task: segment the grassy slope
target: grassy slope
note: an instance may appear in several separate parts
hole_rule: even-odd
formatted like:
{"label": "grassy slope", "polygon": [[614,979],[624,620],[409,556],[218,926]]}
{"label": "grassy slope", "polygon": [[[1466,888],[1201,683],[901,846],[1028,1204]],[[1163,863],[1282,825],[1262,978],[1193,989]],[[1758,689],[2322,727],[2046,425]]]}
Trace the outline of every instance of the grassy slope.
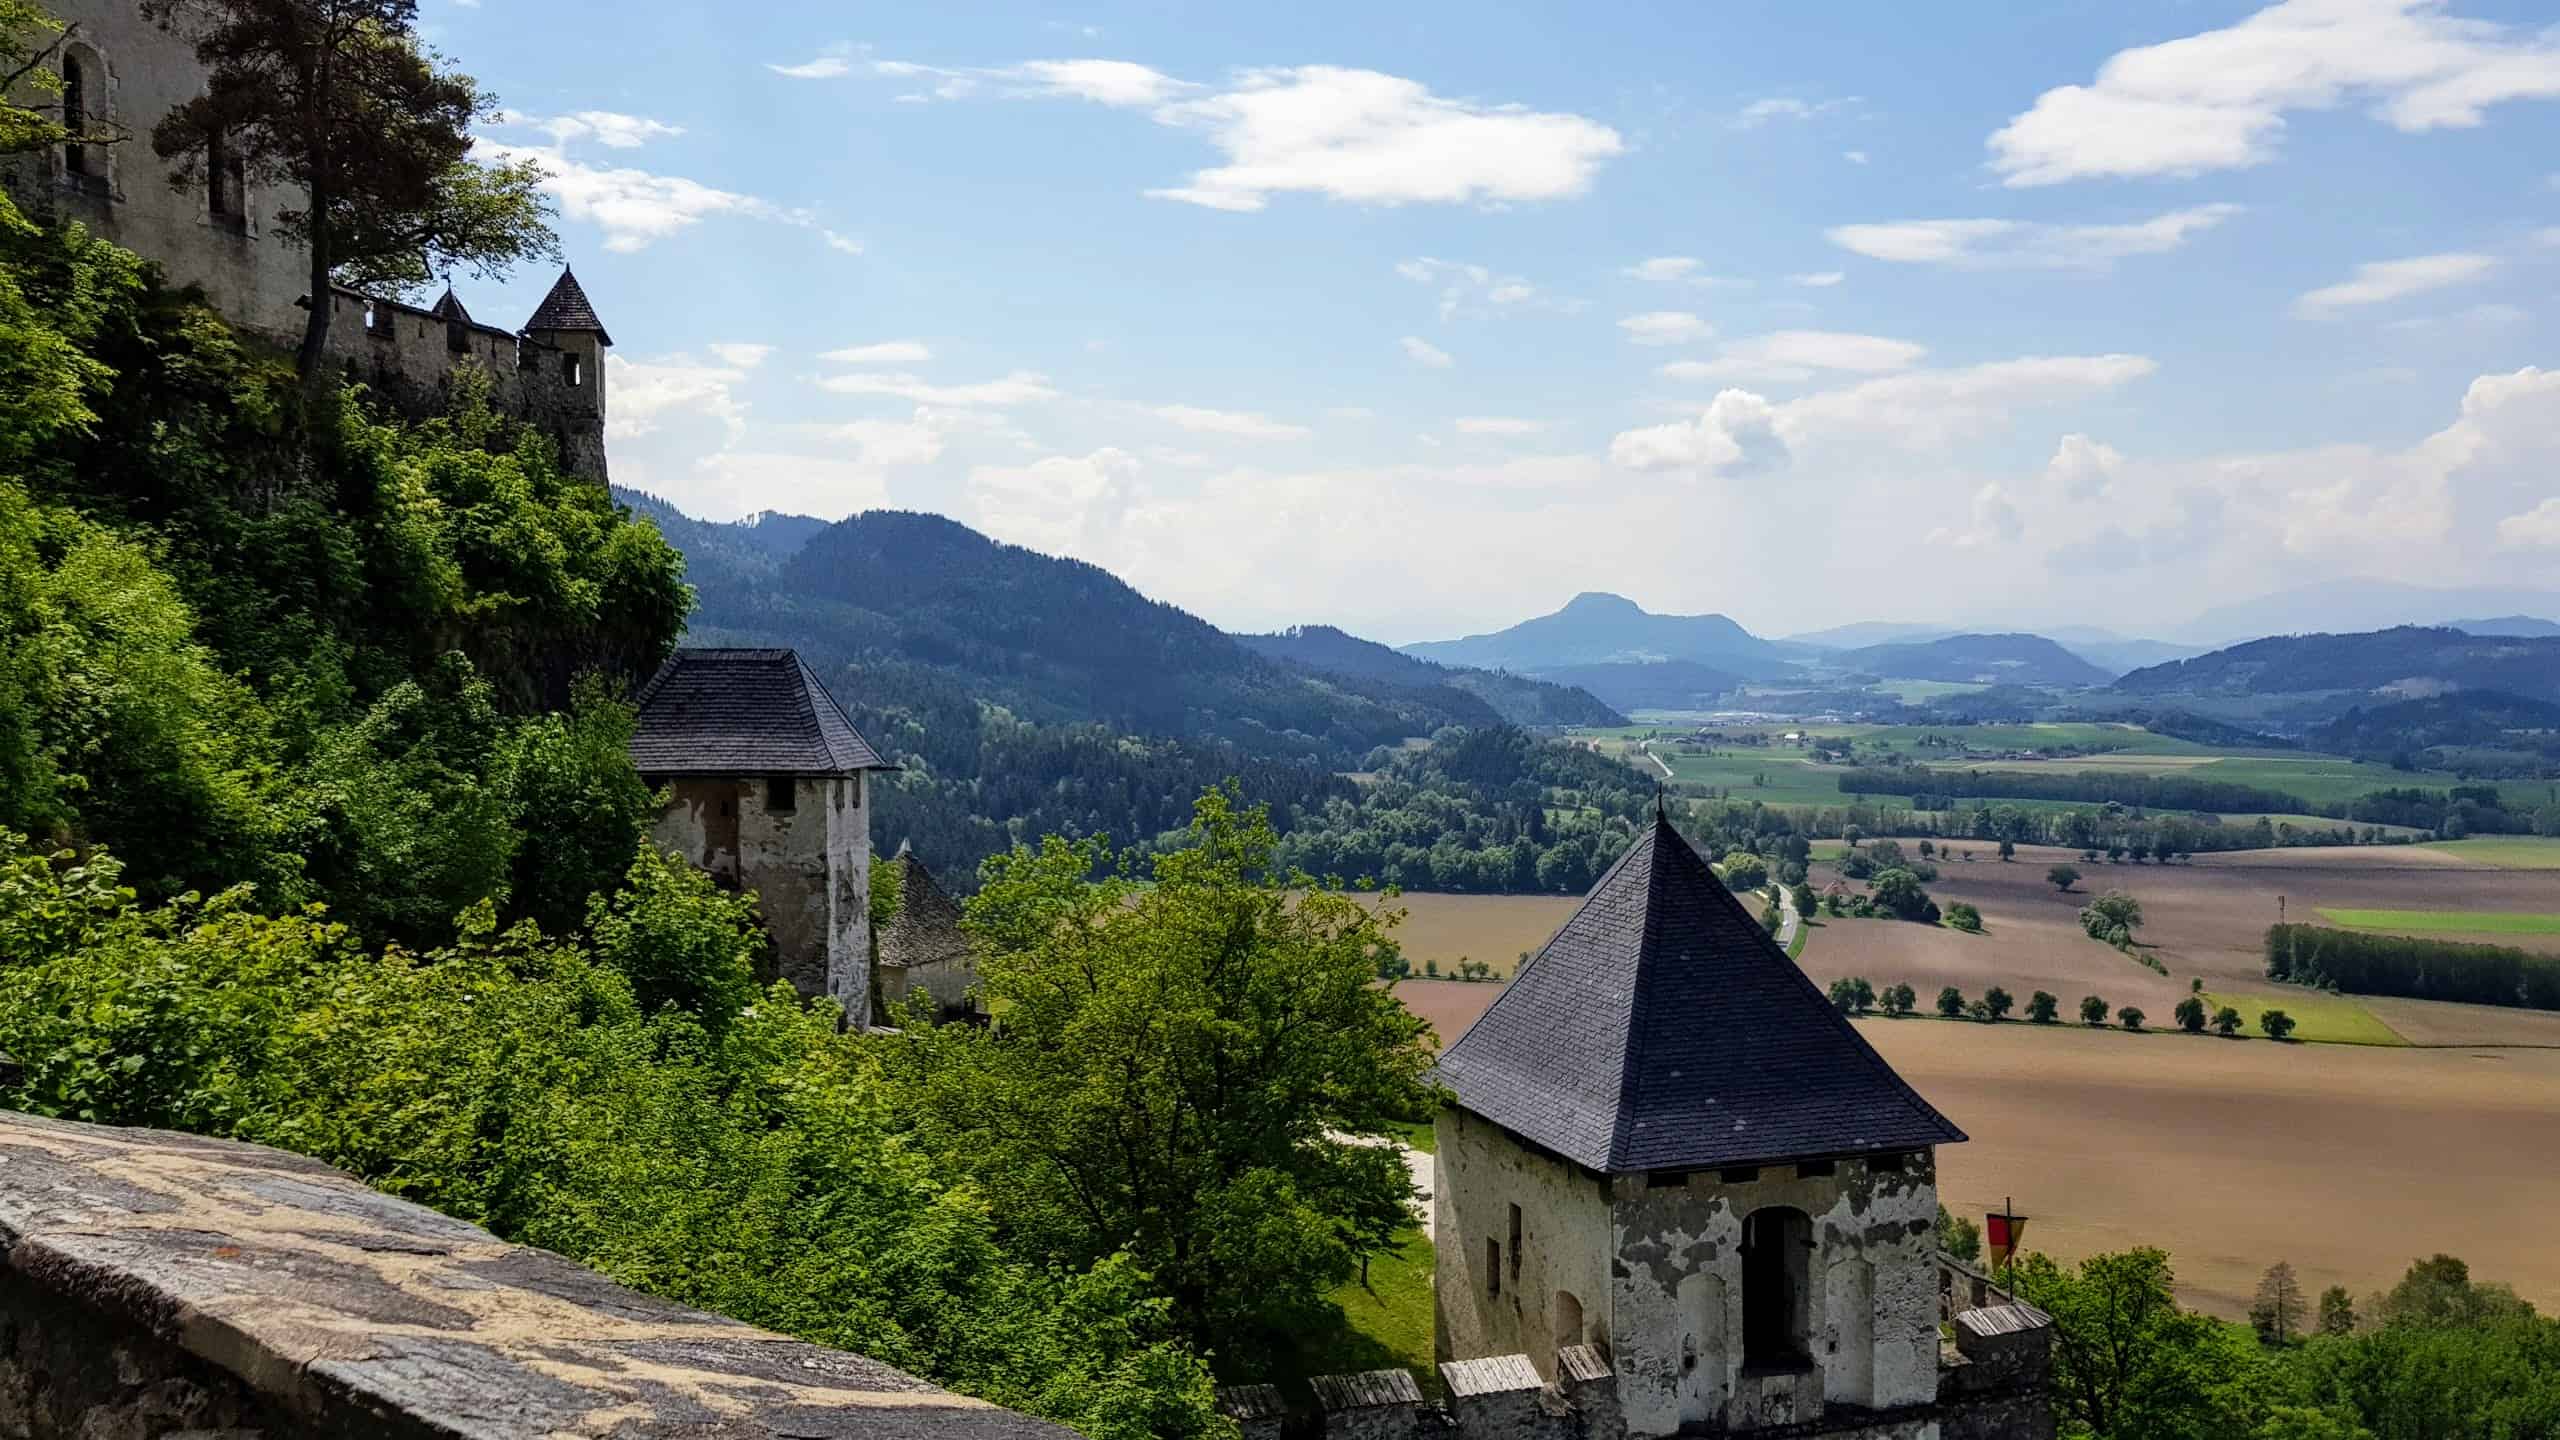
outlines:
{"label": "grassy slope", "polygon": [[1295,1374],[1305,1376],[1399,1367],[1413,1371],[1427,1393],[1436,1393],[1439,1385],[1434,1353],[1435,1323],[1433,1300],[1434,1249],[1430,1241],[1417,1227],[1404,1233],[1397,1251],[1372,1259],[1366,1288],[1356,1278],[1336,1291],[1333,1298],[1344,1308],[1347,1324],[1342,1330],[1314,1338],[1296,1359]]}
{"label": "grassy slope", "polygon": [[2322,908],[2318,913],[2334,923],[2351,928],[2405,932],[2466,932],[2520,934],[2560,934],[2560,914],[2507,912]]}
{"label": "grassy slope", "polygon": [[2260,1013],[2270,1009],[2282,1010],[2298,1023],[2292,1038],[2303,1042],[2388,1046],[2406,1045],[2406,1040],[2363,1006],[2350,998],[2304,989],[2261,992],[2208,991],[2203,995],[2209,1011],[2227,1005],[2239,1011],[2245,1018],[2244,1034],[2261,1038],[2256,1026]]}

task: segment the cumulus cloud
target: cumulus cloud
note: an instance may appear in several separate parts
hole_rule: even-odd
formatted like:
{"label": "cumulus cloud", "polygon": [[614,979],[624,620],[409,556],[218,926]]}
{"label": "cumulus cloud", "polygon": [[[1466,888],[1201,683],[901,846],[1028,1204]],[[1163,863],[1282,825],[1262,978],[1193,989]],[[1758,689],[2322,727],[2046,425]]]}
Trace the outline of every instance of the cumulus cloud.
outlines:
{"label": "cumulus cloud", "polygon": [[1836,271],[1826,271],[1793,274],[1787,277],[1790,284],[1815,288],[1825,288],[1839,285],[1845,278],[1844,272]]}
{"label": "cumulus cloud", "polygon": [[1654,283],[1677,284],[1705,288],[1742,285],[1747,282],[1706,273],[1699,258],[1688,256],[1657,256],[1626,267],[1622,273],[1629,277]]}
{"label": "cumulus cloud", "polygon": [[930,359],[931,353],[926,344],[911,340],[898,340],[864,344],[827,351],[820,356],[824,361],[855,366],[920,363]]}
{"label": "cumulus cloud", "polygon": [[1737,388],[1720,391],[1696,419],[1624,431],[1613,439],[1609,456],[1615,464],[1634,470],[1687,470],[1718,476],[1751,473],[1775,467],[1784,461],[1788,448],[1777,427],[1777,413],[1764,397]]}
{"label": "cumulus cloud", "polygon": [[1731,380],[1791,381],[1808,379],[1819,371],[1884,373],[1908,369],[1925,357],[1926,348],[1913,342],[1872,335],[1810,330],[1791,330],[1726,342],[1710,360],[1673,362],[1658,368],[1659,375],[1676,381]]}
{"label": "cumulus cloud", "polygon": [[1153,112],[1159,122],[1201,131],[1225,157],[1224,163],[1195,172],[1186,183],[1148,190],[1150,196],[1228,211],[1261,211],[1275,194],[1306,193],[1361,203],[1503,203],[1567,198],[1584,192],[1601,163],[1623,152],[1625,143],[1614,129],[1584,116],[1440,97],[1419,82],[1374,71],[1325,66],[1249,70],[1232,89],[1162,106]]}
{"label": "cumulus cloud", "polygon": [[2125,257],[2167,252],[2243,211],[2238,204],[2216,203],[2167,212],[2141,221],[2117,224],[2055,224],[1987,218],[1915,220],[1835,226],[1825,233],[1833,244],[1873,259],[1974,269],[2013,268],[2104,268]]}
{"label": "cumulus cloud", "polygon": [[1141,463],[1128,452],[1107,445],[1082,456],[1052,455],[1022,466],[979,465],[970,469],[966,494],[977,525],[995,538],[1051,554],[1082,554],[1090,551],[1089,538],[1114,526],[1125,507]]}
{"label": "cumulus cloud", "polygon": [[1230,411],[1176,404],[1153,407],[1151,412],[1159,418],[1187,430],[1239,438],[1268,440],[1305,438],[1311,433],[1306,427],[1279,421],[1258,413]]}
{"label": "cumulus cloud", "polygon": [[685,129],[652,119],[613,112],[591,110],[550,117],[509,117],[505,123],[522,124],[548,133],[556,145],[589,139],[611,148],[637,148],[652,140],[683,135]]}
{"label": "cumulus cloud", "polygon": [[1426,368],[1445,369],[1454,365],[1454,359],[1449,353],[1422,339],[1412,336],[1403,336],[1399,343],[1406,356],[1413,362]]}
{"label": "cumulus cloud", "polygon": [[1809,120],[1857,104],[1858,96],[1814,102],[1792,97],[1770,97],[1751,102],[1736,114],[1732,123],[1735,129],[1755,129],[1776,120]]}
{"label": "cumulus cloud", "polygon": [[2533,509],[2500,519],[2496,528],[2499,546],[2509,549],[2560,549],[2560,496],[2543,499]]}
{"label": "cumulus cloud", "polygon": [[1988,139],[1992,167],[2010,187],[2040,186],[2093,177],[2188,175],[2260,165],[2275,156],[2289,113],[2359,103],[2403,133],[2480,125],[2488,108],[2504,102],[2560,97],[2560,44],[2552,33],[2457,16],[2443,0],[2284,0],[2229,26],[2116,53],[2102,64],[2093,83],[2052,88]]}
{"label": "cumulus cloud", "polygon": [[737,393],[754,362],[738,363],[723,356],[723,363],[707,363],[682,354],[649,360],[608,357],[608,378],[613,398],[607,424],[608,439],[621,440],[649,435],[674,416],[690,414],[718,420],[733,440],[742,432],[748,409]]}
{"label": "cumulus cloud", "polygon": [[1001,408],[1056,399],[1059,393],[1042,373],[1017,370],[995,380],[958,384],[934,383],[908,372],[865,371],[824,377],[817,382],[821,388],[838,394],[890,396],[928,405],[970,408]]}
{"label": "cumulus cloud", "polygon": [[1657,346],[1687,343],[1709,337],[1714,333],[1712,327],[1695,313],[1676,311],[1652,311],[1622,317],[1617,323],[1628,339],[1636,344]]}
{"label": "cumulus cloud", "polygon": [[712,343],[707,348],[724,363],[743,369],[754,369],[772,354],[774,348],[771,344],[738,342]]}
{"label": "cumulus cloud", "polygon": [[2295,300],[2296,313],[2313,317],[2329,315],[2346,308],[2382,303],[2482,278],[2497,266],[2494,258],[2482,254],[2450,253],[2360,264],[2351,279],[2310,291]]}
{"label": "cumulus cloud", "polygon": [[821,232],[831,246],[843,238],[824,230],[814,212],[780,207],[757,197],[627,165],[595,165],[574,157],[568,147],[583,142],[630,149],[655,136],[682,133],[679,129],[636,117],[593,111],[548,119],[510,115],[498,121],[500,128],[539,128],[553,136],[548,144],[513,143],[483,135],[474,138],[473,157],[501,163],[531,161],[544,172],[540,184],[567,217],[596,225],[605,233],[604,248],[616,252],[637,251],[717,216],[744,216]]}

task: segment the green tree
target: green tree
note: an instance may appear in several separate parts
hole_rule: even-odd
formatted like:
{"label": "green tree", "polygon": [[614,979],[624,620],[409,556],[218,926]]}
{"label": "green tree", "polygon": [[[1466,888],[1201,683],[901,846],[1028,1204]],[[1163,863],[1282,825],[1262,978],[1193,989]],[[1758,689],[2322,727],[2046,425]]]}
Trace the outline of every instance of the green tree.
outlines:
{"label": "green tree", "polygon": [[2226,1038],[2235,1037],[2244,1022],[2242,1014],[2233,1006],[2225,1005],[2216,1009],[2211,1022],[2216,1033]]}
{"label": "green tree", "polygon": [[2134,933],[2144,923],[2139,901],[2125,892],[2112,890],[2093,900],[2078,913],[2085,932],[2121,949],[2131,945]]}
{"label": "green tree", "polygon": [[1942,1202],[1937,1208],[1935,1227],[1935,1241],[1937,1248],[1956,1259],[1970,1263],[1978,1261],[1982,1250],[1982,1231],[1972,1219],[1953,1215]]}
{"label": "green tree", "polygon": [[2294,1271],[2288,1262],[2278,1261],[2264,1272],[2249,1310],[2249,1317],[2262,1343],[2277,1346],[2289,1344],[2301,1333],[2306,1313],[2304,1298]]}
{"label": "green tree", "polygon": [[[564,934],[582,921],[590,897],[613,890],[625,877],[656,810],[655,798],[631,764],[628,747],[635,729],[635,713],[596,675],[580,679],[571,710],[540,715],[519,723],[501,744],[497,763],[505,803],[520,836],[508,881],[509,912],[535,920],[547,933]],[[874,875],[894,875],[893,867],[881,866]]]}
{"label": "green tree", "polygon": [[2051,1024],[2056,1022],[2058,1011],[2059,998],[2049,992],[2039,990],[2032,992],[2027,1009],[2027,1018],[2032,1024]]}
{"label": "green tree", "polygon": [[1947,985],[1941,989],[1936,998],[1936,1008],[1940,1015],[1949,1018],[1957,1018],[1964,1014],[1967,1001],[1959,988]]}
{"label": "green tree", "polygon": [[2106,1021],[2108,1014],[2108,1005],[2101,997],[2094,995],[2084,996],[2080,1004],[2080,1014],[2084,1023],[2093,1026],[2102,1026]]}
{"label": "green tree", "polygon": [[2074,866],[2067,864],[2056,864],[2048,869],[2046,879],[2059,891],[2066,893],[2070,892],[2081,877],[2081,872]]}
{"label": "green tree", "polygon": [[1916,920],[1934,917],[1935,906],[1912,871],[1896,867],[1879,872],[1873,883],[1872,897],[1875,905],[1901,919]]}
{"label": "green tree", "polygon": [[1852,982],[1856,1010],[1862,1013],[1871,1007],[1876,1001],[1878,992],[1868,979],[1862,976],[1852,978]]}
{"label": "green tree", "polygon": [[415,37],[416,0],[144,0],[144,14],[185,34],[209,74],[205,93],[174,108],[154,128],[152,148],[172,166],[171,183],[199,184],[211,154],[238,161],[253,178],[294,186],[308,201],[274,216],[276,226],[305,251],[311,304],[297,364],[306,381],[319,374],[330,323],[329,287],[412,289],[458,264],[484,274],[559,253],[538,166],[529,160],[480,161],[472,158],[473,129],[499,115],[498,102],[468,77],[442,69]]}
{"label": "green tree", "polygon": [[2259,1018],[2259,1029],[2272,1040],[2285,1041],[2296,1027],[2296,1022],[2285,1012],[2279,1009],[2270,1009],[2262,1012]]}
{"label": "green tree", "polygon": [[1858,1002],[1857,982],[1847,976],[1833,980],[1826,993],[1834,1007],[1843,1015],[1854,1014],[1859,1007]]}
{"label": "green tree", "polygon": [[1125,878],[1104,843],[1051,841],[992,860],[965,917],[977,949],[979,986],[1003,1024],[910,1027],[885,1053],[930,1146],[963,1168],[1030,1251],[1082,1269],[1125,1247],[1168,1297],[1183,1333],[1240,1363],[1340,1318],[1326,1294],[1409,1225],[1410,1183],[1395,1147],[1353,1142],[1428,1113],[1429,1030],[1374,981],[1374,956],[1393,920],[1309,878],[1269,868],[1275,838],[1266,815],[1217,790],[1201,796],[1185,846],[1156,857],[1151,886]]}
{"label": "green tree", "polygon": [[1764,902],[1759,915],[1759,923],[1765,932],[1774,936],[1783,926],[1784,920],[1781,908],[1777,900],[1773,896]]}
{"label": "green tree", "polygon": [[2142,1030],[2146,1015],[2140,1008],[2132,1006],[2120,1007],[2116,1012],[2117,1019],[2124,1028],[2131,1031]]}
{"label": "green tree", "polygon": [[2064,1428],[2109,1440],[2212,1440],[2253,1430],[2266,1399],[2266,1368],[2245,1334],[2177,1306],[2168,1256],[2155,1248],[2094,1255],[2068,1271],[2040,1253],[2020,1257],[2007,1276],[2021,1297],[2054,1317],[2053,1390]]}
{"label": "green tree", "polygon": [[2350,1334],[2356,1329],[2356,1316],[2351,1296],[2344,1285],[2332,1285],[2323,1291],[2319,1298],[2317,1328],[2320,1334],[2333,1336]]}
{"label": "green tree", "polygon": [[1979,933],[1983,928],[1983,920],[1977,907],[1967,902],[1957,901],[1949,904],[1945,910],[1945,923],[1953,928],[1970,933]]}
{"label": "green tree", "polygon": [[2015,844],[2011,839],[2004,837],[1998,843],[1998,858],[2004,862],[2013,862],[2015,857]]}
{"label": "green tree", "polygon": [[1984,993],[1983,1000],[1993,1020],[2004,1019],[2014,1005],[2013,997],[2002,987],[1996,985],[1991,987]]}
{"label": "green tree", "polygon": [[2204,1001],[2197,994],[2191,994],[2181,998],[2173,1009],[2173,1015],[2182,1030],[2192,1034],[2202,1034],[2209,1019]]}
{"label": "green tree", "polygon": [[1883,1007],[1888,1015],[1899,1018],[1911,1014],[1916,1007],[1916,991],[1906,982],[1896,984],[1883,993]]}
{"label": "green tree", "polygon": [[1819,899],[1809,884],[1800,881],[1794,885],[1790,897],[1799,915],[1808,921],[1819,911]]}
{"label": "green tree", "polygon": [[644,846],[630,862],[621,890],[594,896],[587,925],[599,960],[622,974],[644,1012],[669,1004],[696,1015],[716,1029],[754,997],[756,964],[766,940],[750,896],[727,893],[677,853]]}
{"label": "green tree", "polygon": [[1738,893],[1746,893],[1763,889],[1768,883],[1768,872],[1766,864],[1757,854],[1739,849],[1728,851],[1721,862],[1721,871],[1727,887]]}
{"label": "green tree", "polygon": [[2457,1257],[2441,1253],[2412,1263],[2398,1284],[2371,1304],[2372,1318],[2383,1327],[2461,1327],[2529,1316],[2533,1309],[2507,1285],[2473,1281],[2467,1264]]}

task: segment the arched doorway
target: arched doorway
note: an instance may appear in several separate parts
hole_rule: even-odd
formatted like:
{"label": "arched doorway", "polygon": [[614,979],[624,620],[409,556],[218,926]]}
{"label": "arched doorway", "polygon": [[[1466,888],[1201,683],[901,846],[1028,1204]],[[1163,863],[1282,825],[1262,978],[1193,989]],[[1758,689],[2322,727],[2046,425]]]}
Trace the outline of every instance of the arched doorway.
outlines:
{"label": "arched doorway", "polygon": [[1559,1350],[1584,1343],[1584,1318],[1582,1303],[1571,1291],[1558,1289],[1555,1293],[1552,1313],[1555,1348]]}
{"label": "arched doorway", "polygon": [[1744,1365],[1754,1369],[1793,1369],[1810,1362],[1808,1269],[1812,1246],[1810,1219],[1804,1212],[1789,1207],[1769,1207],[1754,1212],[1745,1219],[1742,1238]]}

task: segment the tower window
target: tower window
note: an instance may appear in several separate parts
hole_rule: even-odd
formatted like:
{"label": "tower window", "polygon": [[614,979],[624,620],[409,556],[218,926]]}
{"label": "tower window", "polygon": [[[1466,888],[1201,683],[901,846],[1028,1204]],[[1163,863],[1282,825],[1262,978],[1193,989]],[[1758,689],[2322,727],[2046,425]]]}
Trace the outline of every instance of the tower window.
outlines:
{"label": "tower window", "polygon": [[1488,1296],[1498,1298],[1502,1290],[1502,1280],[1501,1269],[1502,1259],[1500,1242],[1489,1237],[1485,1242],[1485,1270]]}
{"label": "tower window", "polygon": [[[75,135],[86,132],[89,113],[90,68],[85,60],[66,54],[62,60],[62,114],[64,128]],[[87,146],[69,142],[64,149],[64,163],[67,173],[84,176],[92,173],[92,159]]]}
{"label": "tower window", "polygon": [[564,382],[571,387],[578,387],[582,382],[582,358],[574,354],[563,354],[561,371]]}
{"label": "tower window", "polygon": [[209,214],[217,221],[230,223],[233,228],[241,228],[246,216],[246,189],[245,162],[232,152],[223,133],[217,129],[209,135],[206,159]]}
{"label": "tower window", "polygon": [[1808,1358],[1808,1275],[1812,1246],[1810,1219],[1804,1212],[1786,1207],[1768,1207],[1749,1214],[1742,1231],[1745,1366],[1783,1369],[1803,1364]]}
{"label": "tower window", "polygon": [[791,776],[767,777],[765,809],[772,813],[791,813],[796,811],[796,782]]}
{"label": "tower window", "polygon": [[1523,1233],[1523,1214],[1520,1206],[1515,1203],[1508,1206],[1509,1238],[1508,1263],[1510,1278],[1516,1283],[1519,1277],[1522,1263]]}

